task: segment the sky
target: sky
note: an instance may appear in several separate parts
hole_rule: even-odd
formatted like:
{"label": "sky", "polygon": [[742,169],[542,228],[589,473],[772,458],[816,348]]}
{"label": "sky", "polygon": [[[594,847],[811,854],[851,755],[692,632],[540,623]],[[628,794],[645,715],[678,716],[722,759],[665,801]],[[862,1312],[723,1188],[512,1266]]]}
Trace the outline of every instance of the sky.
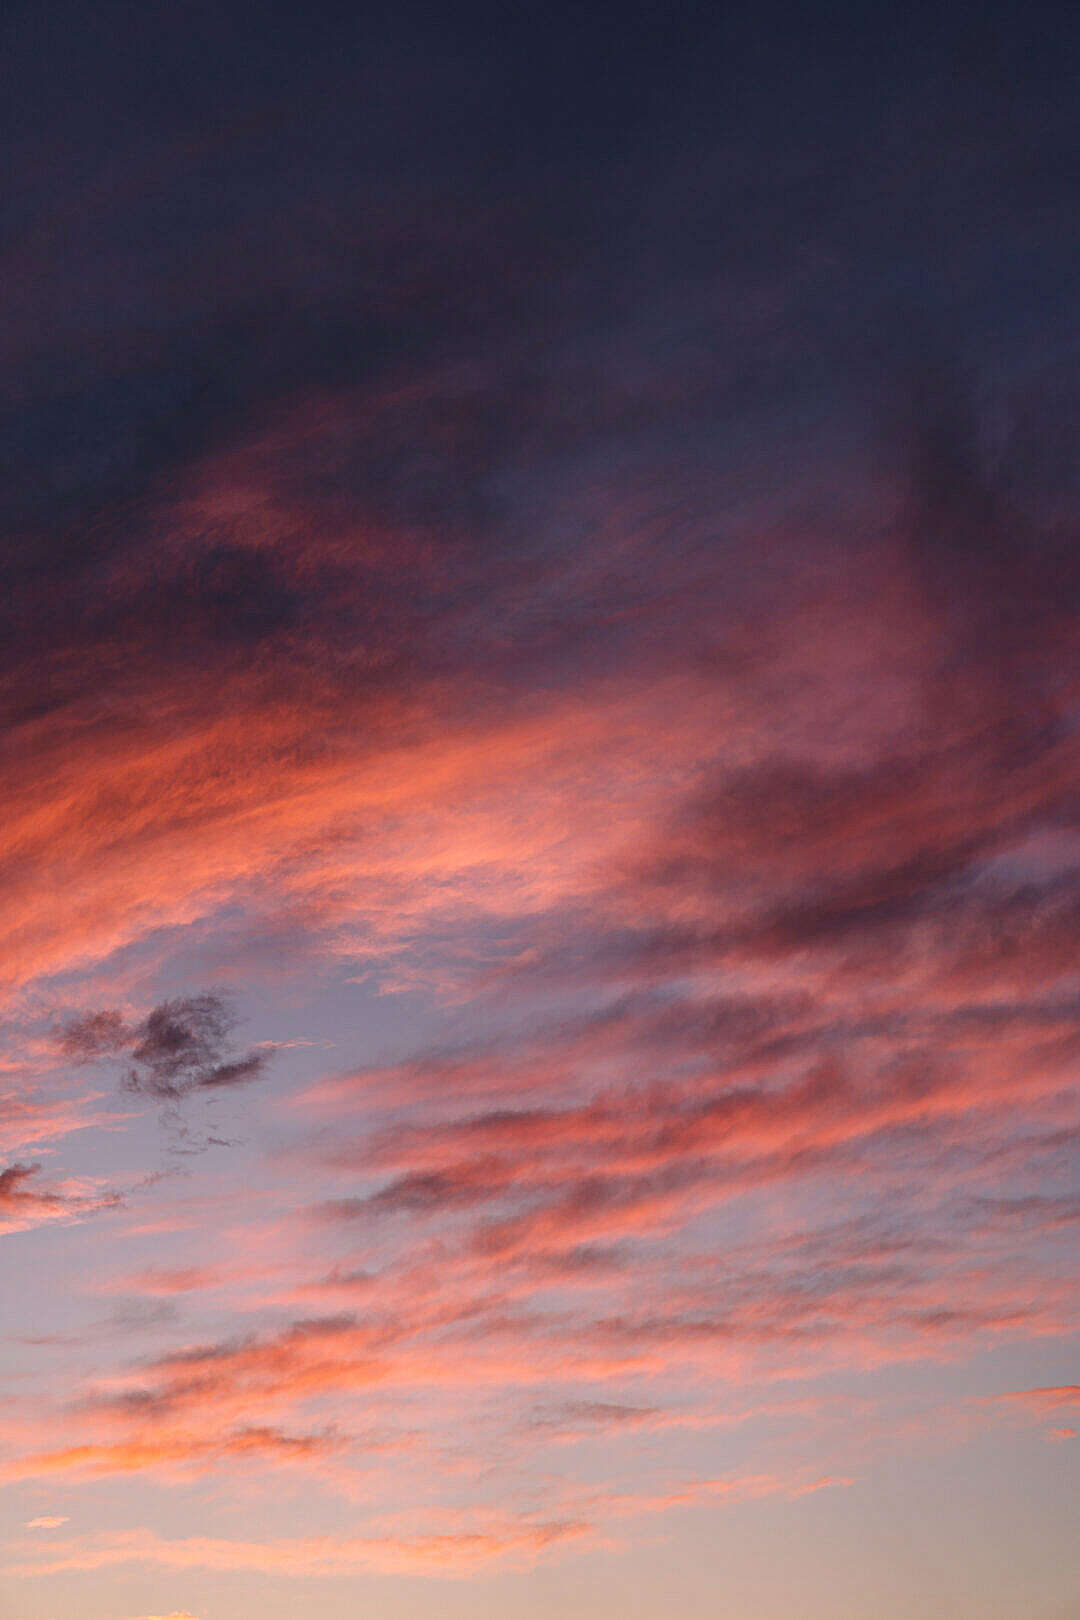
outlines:
{"label": "sky", "polygon": [[1076,11],[1050,4],[372,4],[7,0],[0,23],[5,194],[0,216],[0,1231],[0,1620],[911,1620],[1072,1620],[1080,1611],[1080,548],[1080,140]]}

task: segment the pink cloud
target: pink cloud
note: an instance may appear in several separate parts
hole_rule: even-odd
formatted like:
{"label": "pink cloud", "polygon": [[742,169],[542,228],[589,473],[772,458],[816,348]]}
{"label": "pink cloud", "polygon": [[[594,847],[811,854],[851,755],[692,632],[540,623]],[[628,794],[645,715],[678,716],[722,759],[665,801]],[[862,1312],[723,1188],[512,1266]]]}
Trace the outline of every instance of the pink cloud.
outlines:
{"label": "pink cloud", "polygon": [[570,1523],[509,1526],[482,1531],[407,1537],[382,1536],[358,1537],[310,1536],[272,1542],[232,1541],[207,1537],[165,1540],[148,1531],[135,1531],[52,1544],[48,1555],[8,1563],[4,1572],[10,1577],[33,1577],[78,1570],[87,1571],[135,1563],[180,1570],[248,1571],[309,1579],[363,1573],[426,1575],[442,1578],[464,1576],[494,1563],[527,1568],[541,1553],[581,1539],[589,1533],[584,1525]]}
{"label": "pink cloud", "polygon": [[1013,1391],[987,1398],[995,1402],[1015,1406],[1039,1415],[1044,1415],[1075,1407],[1080,1408],[1080,1385],[1065,1385]]}

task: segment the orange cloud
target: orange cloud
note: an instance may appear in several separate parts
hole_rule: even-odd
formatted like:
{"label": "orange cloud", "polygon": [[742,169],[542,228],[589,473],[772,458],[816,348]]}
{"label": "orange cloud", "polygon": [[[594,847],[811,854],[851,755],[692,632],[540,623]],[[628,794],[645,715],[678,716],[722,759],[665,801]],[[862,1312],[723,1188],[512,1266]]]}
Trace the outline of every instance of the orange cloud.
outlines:
{"label": "orange cloud", "polygon": [[993,1402],[1012,1405],[1022,1408],[1038,1415],[1044,1415],[1074,1407],[1080,1408],[1080,1385],[1064,1385],[1013,1391],[987,1398]]}
{"label": "orange cloud", "polygon": [[[573,1543],[596,1541],[598,1523],[649,1513],[661,1513],[706,1502],[736,1502],[778,1495],[793,1497],[831,1487],[849,1485],[851,1480],[822,1477],[796,1480],[767,1475],[752,1475],[740,1478],[696,1480],[658,1493],[616,1493],[571,1487],[564,1493],[567,1517],[543,1522],[491,1512],[446,1511],[431,1516],[434,1527],[423,1532],[393,1532],[385,1518],[379,1533],[353,1537],[311,1536],[262,1543],[198,1537],[170,1541],[144,1530],[51,1543],[47,1552],[36,1551],[28,1560],[7,1565],[3,1573],[11,1576],[36,1576],[136,1562],[176,1569],[242,1570],[303,1577],[337,1576],[360,1571],[449,1577],[466,1575],[494,1563],[526,1568],[541,1554]],[[440,1520],[456,1528],[437,1528]]]}
{"label": "orange cloud", "polygon": [[203,1434],[146,1431],[144,1439],[110,1444],[85,1444],[23,1456],[0,1466],[0,1480],[6,1483],[58,1474],[90,1479],[116,1475],[164,1470],[191,1476],[232,1460],[253,1461],[264,1467],[270,1462],[303,1462],[341,1450],[341,1441],[330,1434],[293,1436],[263,1428],[241,1428],[213,1438]]}
{"label": "orange cloud", "polygon": [[587,1527],[578,1523],[511,1526],[479,1532],[401,1537],[389,1536],[357,1537],[310,1536],[265,1543],[197,1537],[169,1541],[143,1530],[52,1544],[48,1555],[10,1563],[3,1570],[8,1577],[33,1577],[75,1570],[93,1570],[137,1562],[169,1569],[237,1570],[306,1578],[331,1577],[361,1572],[460,1577],[492,1564],[505,1563],[518,1568],[532,1563],[541,1553],[587,1536]]}
{"label": "orange cloud", "polygon": [[116,1207],[120,1195],[90,1189],[84,1181],[64,1181],[44,1190],[35,1183],[41,1167],[36,1164],[15,1163],[0,1171],[0,1233],[17,1231],[49,1221],[77,1219],[102,1209]]}

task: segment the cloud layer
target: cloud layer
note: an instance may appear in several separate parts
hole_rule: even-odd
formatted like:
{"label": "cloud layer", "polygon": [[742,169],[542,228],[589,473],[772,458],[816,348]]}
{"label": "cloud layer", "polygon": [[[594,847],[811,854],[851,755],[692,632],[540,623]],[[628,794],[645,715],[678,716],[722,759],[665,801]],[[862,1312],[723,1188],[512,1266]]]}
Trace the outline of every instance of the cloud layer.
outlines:
{"label": "cloud layer", "polygon": [[[1080,609],[1074,317],[1062,292],[1075,246],[1073,77],[1064,45],[992,5],[992,26],[847,18],[832,46],[792,11],[586,14],[331,17],[332,8],[181,7],[176,16],[52,1],[12,23],[13,212],[0,234],[7,311],[0,337],[0,742],[6,786],[0,832],[0,1222],[13,1255],[0,1420],[0,1479],[21,1524],[0,1565],[58,1614],[83,1597],[103,1612],[185,1603],[168,1620],[215,1613],[212,1584],[125,1598],[128,1565],[209,1582],[302,1583],[382,1577],[528,1570],[557,1557],[612,1560],[657,1601],[655,1542],[622,1527],[639,1515],[677,1538],[715,1514],[815,1513],[836,1486],[858,1494],[883,1458],[1008,1451],[1008,1490],[1052,1506],[1077,1407],[1080,1090]],[[807,1560],[807,1620],[841,1609]],[[911,1612],[898,1587],[874,1613]]]}

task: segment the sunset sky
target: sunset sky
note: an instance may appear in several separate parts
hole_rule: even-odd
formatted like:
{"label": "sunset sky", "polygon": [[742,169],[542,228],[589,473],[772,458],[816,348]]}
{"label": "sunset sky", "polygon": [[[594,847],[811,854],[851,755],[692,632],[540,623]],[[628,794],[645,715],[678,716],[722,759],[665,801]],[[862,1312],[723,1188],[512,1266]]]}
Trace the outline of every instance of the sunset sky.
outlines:
{"label": "sunset sky", "polygon": [[7,0],[0,23],[0,427],[2,787],[0,827],[0,1620],[1075,1620],[1080,1611],[1080,20],[1072,7],[1047,4],[286,4],[263,0]]}

